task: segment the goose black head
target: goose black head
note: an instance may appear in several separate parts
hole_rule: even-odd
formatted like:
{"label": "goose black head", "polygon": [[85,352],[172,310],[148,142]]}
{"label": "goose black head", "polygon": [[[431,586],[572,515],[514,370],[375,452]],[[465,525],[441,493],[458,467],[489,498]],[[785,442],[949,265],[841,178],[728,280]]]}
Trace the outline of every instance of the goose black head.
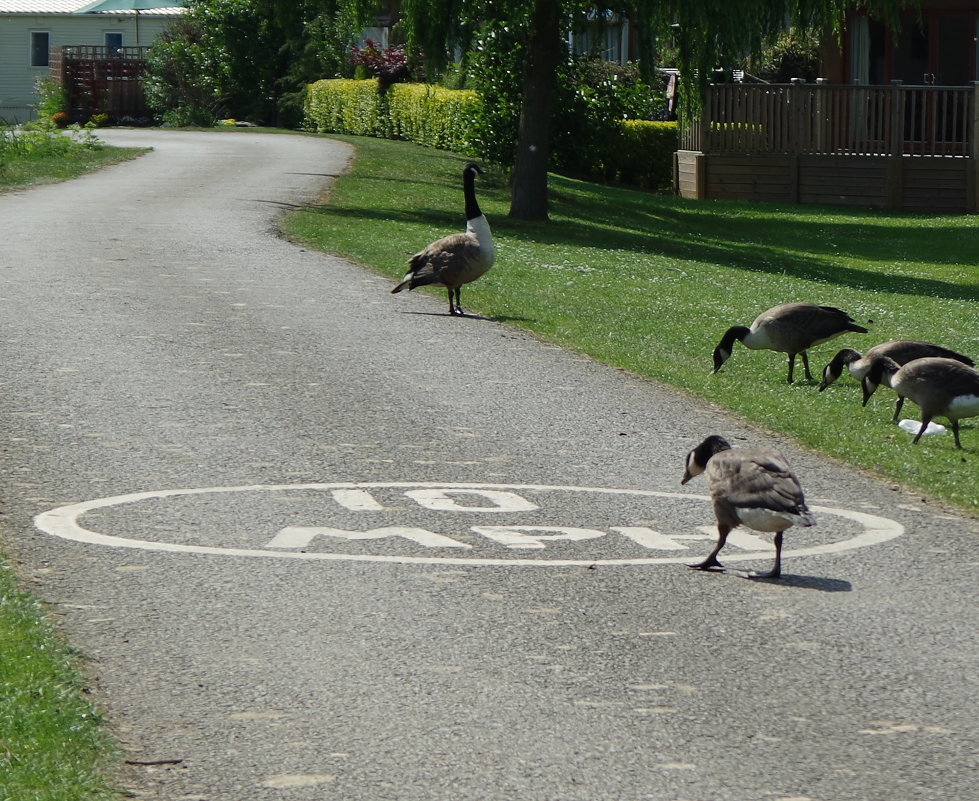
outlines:
{"label": "goose black head", "polygon": [[863,406],[866,406],[870,398],[874,394],[881,383],[890,386],[891,377],[900,369],[900,365],[894,360],[889,357],[880,357],[872,362],[871,366],[861,382],[863,393]]}
{"label": "goose black head", "polygon": [[746,336],[750,333],[750,329],[744,326],[733,326],[727,330],[722,339],[713,352],[713,368],[712,373],[717,373],[732,354],[733,345],[735,341],[743,341]]}
{"label": "goose black head", "polygon": [[717,435],[711,435],[704,440],[687,455],[684,474],[680,483],[684,485],[692,478],[703,473],[711,457],[720,452],[731,449],[731,445],[724,437]]}
{"label": "goose black head", "polygon": [[841,376],[844,367],[847,366],[860,359],[860,355],[857,351],[850,349],[842,349],[836,355],[830,363],[823,369],[823,378],[818,390],[820,392],[824,390]]}

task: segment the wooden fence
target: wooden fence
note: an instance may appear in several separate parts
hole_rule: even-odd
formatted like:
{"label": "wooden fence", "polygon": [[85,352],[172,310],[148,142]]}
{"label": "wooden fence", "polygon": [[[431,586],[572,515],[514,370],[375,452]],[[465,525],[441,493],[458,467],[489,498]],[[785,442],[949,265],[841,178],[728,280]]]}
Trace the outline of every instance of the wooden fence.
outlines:
{"label": "wooden fence", "polygon": [[914,210],[977,211],[976,184],[979,146],[977,142],[979,82],[971,87],[906,86],[898,82],[888,86],[795,85],[717,85],[710,88],[701,122],[682,129],[675,181],[681,194],[688,197],[746,199],[874,205]]}
{"label": "wooden fence", "polygon": [[54,49],[50,62],[52,75],[66,90],[68,109],[73,121],[85,122],[94,114],[107,114],[114,122],[129,119],[136,120],[151,117],[152,113],[147,105],[141,81],[146,69],[146,47],[65,46]]}

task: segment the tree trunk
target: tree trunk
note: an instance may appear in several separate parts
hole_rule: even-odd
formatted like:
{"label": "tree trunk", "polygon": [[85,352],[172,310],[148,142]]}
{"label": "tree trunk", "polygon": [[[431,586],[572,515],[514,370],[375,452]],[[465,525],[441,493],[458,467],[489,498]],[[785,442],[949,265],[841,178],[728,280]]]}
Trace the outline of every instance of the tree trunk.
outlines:
{"label": "tree trunk", "polygon": [[536,0],[532,20],[532,27],[525,70],[523,98],[519,124],[517,148],[512,178],[511,217],[529,220],[546,220],[548,216],[547,187],[547,172],[549,157],[551,121],[558,63],[561,51],[560,26],[561,0]]}

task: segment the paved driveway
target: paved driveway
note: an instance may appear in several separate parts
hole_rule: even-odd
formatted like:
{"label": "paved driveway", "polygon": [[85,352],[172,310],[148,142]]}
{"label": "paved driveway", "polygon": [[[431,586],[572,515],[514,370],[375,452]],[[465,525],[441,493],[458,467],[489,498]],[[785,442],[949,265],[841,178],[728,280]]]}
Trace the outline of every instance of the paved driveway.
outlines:
{"label": "paved driveway", "polygon": [[[816,801],[963,801],[974,797],[977,756],[976,522],[793,447],[669,390],[540,342],[494,322],[448,318],[442,297],[390,295],[391,280],[277,239],[274,222],[283,209],[312,200],[348,163],[347,146],[311,137],[123,130],[105,133],[111,143],[153,145],[154,153],[73,182],[0,196],[0,392],[2,521],[6,548],[89,662],[96,692],[131,760],[125,780],[134,797],[159,801],[264,801],[268,799],[578,801],[812,799]],[[709,432],[782,447],[802,478],[820,525],[787,537],[783,582],[756,582],[684,569],[711,549],[711,516],[702,482],[678,486],[685,452]],[[766,566],[768,542],[745,533],[729,546],[731,566]],[[950,451],[949,470],[973,468]]]}

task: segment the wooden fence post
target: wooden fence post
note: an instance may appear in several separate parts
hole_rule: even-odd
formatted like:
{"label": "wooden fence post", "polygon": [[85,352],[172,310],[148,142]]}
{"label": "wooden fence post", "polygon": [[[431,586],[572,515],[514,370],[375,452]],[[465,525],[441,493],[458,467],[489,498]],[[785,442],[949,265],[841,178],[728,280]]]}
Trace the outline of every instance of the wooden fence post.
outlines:
{"label": "wooden fence post", "polygon": [[967,172],[967,192],[966,203],[967,211],[974,213],[979,213],[979,81],[974,81],[973,85],[972,102],[972,119],[968,130],[969,144],[969,154],[971,158],[971,165]]}
{"label": "wooden fence post", "polygon": [[887,167],[887,188],[888,206],[893,209],[901,209],[903,205],[903,173],[904,167],[903,162],[905,115],[905,107],[906,99],[901,80],[892,80],[890,119],[890,135],[889,150],[890,156]]}

